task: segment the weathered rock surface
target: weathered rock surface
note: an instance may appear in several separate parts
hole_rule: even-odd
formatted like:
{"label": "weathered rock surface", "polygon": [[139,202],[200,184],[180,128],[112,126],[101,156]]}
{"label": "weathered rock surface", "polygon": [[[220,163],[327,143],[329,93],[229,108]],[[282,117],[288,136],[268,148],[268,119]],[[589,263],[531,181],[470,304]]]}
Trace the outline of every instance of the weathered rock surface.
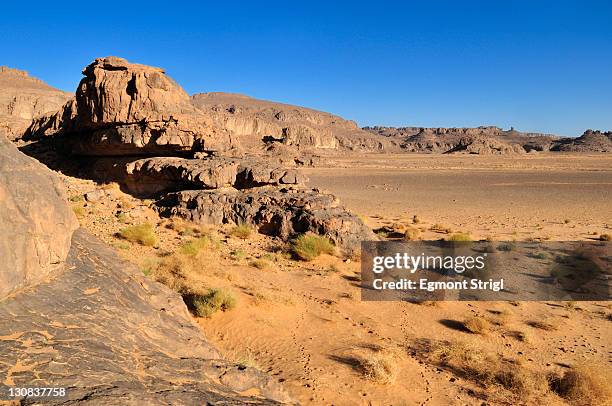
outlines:
{"label": "weathered rock surface", "polygon": [[179,85],[166,75],[162,69],[131,63],[115,56],[97,59],[83,70],[84,77],[77,88],[75,100],[67,103],[61,111],[35,121],[26,134],[27,139],[61,135],[63,143],[76,155],[173,155],[177,153],[190,153],[200,151],[211,152],[222,151],[235,146],[226,130],[213,127],[210,119],[193,106],[189,97]]}
{"label": "weathered rock surface", "polygon": [[[273,400],[289,402],[289,398],[275,381],[256,370],[232,364],[220,359],[219,353],[203,339],[198,327],[193,323],[181,298],[165,287],[146,278],[135,268],[118,259],[114,252],[84,230],[77,230],[72,239],[72,247],[63,272],[55,278],[30,288],[2,302],[0,306],[0,399],[6,398],[8,387],[62,387],[68,389],[64,398],[23,399],[21,404],[44,404],[147,405],[243,405],[278,404]],[[248,392],[248,396],[239,395]]]}
{"label": "weathered rock surface", "polygon": [[573,139],[565,139],[558,143],[554,148],[554,150],[569,152],[612,152],[612,131],[608,132],[604,132],[591,130],[587,130],[584,134],[577,138]]}
{"label": "weathered rock surface", "polygon": [[66,203],[65,196],[58,177],[37,161],[19,152],[15,146],[4,137],[0,135],[0,229],[0,299],[20,288],[39,282],[53,272],[65,260],[69,250],[71,234],[79,226],[76,218]]}
{"label": "weathered rock surface", "polygon": [[332,195],[321,193],[317,190],[291,189],[281,189],[269,187],[260,187],[241,191],[229,188],[212,191],[198,190],[188,190],[168,194],[156,202],[157,208],[162,216],[178,216],[193,221],[207,224],[246,223],[255,225],[260,233],[279,237],[286,240],[293,236],[310,231],[330,238],[348,254],[358,249],[361,240],[376,240],[374,233],[357,217],[351,214],[339,204],[338,200]]}
{"label": "weathered rock surface", "polygon": [[97,179],[105,181],[115,181],[121,184],[127,192],[142,197],[154,197],[160,193],[190,189],[216,189],[226,187],[233,187],[239,189],[244,189],[270,185],[276,186],[287,185],[303,185],[307,179],[295,169],[286,167],[277,160],[271,159],[266,160],[256,157],[244,157],[240,158],[224,157],[208,157],[200,159],[192,159],[169,157],[153,157],[135,160],[100,159],[93,166],[94,175]]}
{"label": "weathered rock surface", "polygon": [[0,133],[4,132],[10,139],[20,137],[30,124],[33,118],[58,110],[72,95],[54,88],[35,78],[29,76],[27,72],[2,66],[0,66]]}
{"label": "weathered rock surface", "polygon": [[252,98],[244,95],[216,92],[195,94],[192,98],[193,104],[208,115],[212,116],[216,126],[227,129],[235,137],[240,140],[240,144],[251,150],[276,142],[292,147],[299,151],[318,150],[354,150],[377,151],[389,149],[393,147],[388,141],[360,129],[354,121],[344,119],[336,115],[307,108]]}

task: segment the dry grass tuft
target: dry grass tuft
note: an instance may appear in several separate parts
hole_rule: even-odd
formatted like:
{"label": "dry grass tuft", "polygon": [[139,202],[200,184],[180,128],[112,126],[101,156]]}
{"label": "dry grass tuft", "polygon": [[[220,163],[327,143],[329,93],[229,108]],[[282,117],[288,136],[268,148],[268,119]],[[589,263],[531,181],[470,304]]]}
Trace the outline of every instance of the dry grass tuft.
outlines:
{"label": "dry grass tuft", "polygon": [[612,368],[606,365],[601,365],[593,363],[579,365],[569,370],[561,377],[554,381],[552,386],[554,391],[564,398],[571,402],[572,405],[581,406],[612,405],[612,386],[609,385],[612,380]]}
{"label": "dry grass tuft", "polygon": [[271,268],[272,267],[272,263],[268,260],[261,258],[249,262],[249,265],[258,269],[263,270],[267,270]]}
{"label": "dry grass tuft", "polygon": [[484,318],[480,316],[473,316],[463,322],[463,326],[470,332],[474,334],[478,334],[485,335],[490,331],[490,323]]}
{"label": "dry grass tuft", "polygon": [[548,392],[548,382],[545,376],[534,372],[515,362],[503,359],[497,355],[485,352],[480,347],[459,342],[452,343],[442,343],[434,346],[430,351],[429,358],[437,363],[450,369],[456,373],[489,389],[500,386],[516,395],[521,401],[525,401]]}
{"label": "dry grass tuft", "polygon": [[558,324],[551,322],[536,320],[532,320],[527,322],[528,325],[534,328],[535,328],[547,331],[555,331],[559,328]]}
{"label": "dry grass tuft", "polygon": [[334,255],[336,251],[333,242],[325,237],[310,233],[309,233],[298,236],[291,244],[291,252],[298,258],[305,261],[310,261],[322,254]]}
{"label": "dry grass tuft", "polygon": [[415,228],[407,228],[404,234],[404,240],[407,241],[411,241],[418,240],[420,239],[421,231]]}
{"label": "dry grass tuft", "polygon": [[231,235],[240,239],[246,240],[247,239],[251,236],[254,231],[254,230],[252,226],[248,224],[243,223],[236,226],[231,230],[230,235]]}
{"label": "dry grass tuft", "polygon": [[140,224],[126,227],[120,230],[117,234],[117,236],[126,240],[134,243],[138,243],[144,246],[153,246],[157,243],[157,239],[155,235],[153,226],[149,223]]}
{"label": "dry grass tuft", "polygon": [[612,234],[604,233],[606,234],[601,234],[599,238],[602,241],[611,241],[612,239]]}
{"label": "dry grass tuft", "polygon": [[359,368],[365,377],[368,379],[381,384],[390,384],[394,382],[398,374],[399,370],[396,360],[397,353],[388,349],[375,349],[359,356],[357,359],[359,364]]}
{"label": "dry grass tuft", "polygon": [[467,241],[474,241],[469,233],[463,233],[459,232],[453,234],[446,239],[448,241],[462,242]]}
{"label": "dry grass tuft", "polygon": [[180,218],[172,218],[170,222],[168,223],[166,227],[177,232],[180,236],[191,236],[195,235],[200,234],[201,230],[199,226],[193,224]]}

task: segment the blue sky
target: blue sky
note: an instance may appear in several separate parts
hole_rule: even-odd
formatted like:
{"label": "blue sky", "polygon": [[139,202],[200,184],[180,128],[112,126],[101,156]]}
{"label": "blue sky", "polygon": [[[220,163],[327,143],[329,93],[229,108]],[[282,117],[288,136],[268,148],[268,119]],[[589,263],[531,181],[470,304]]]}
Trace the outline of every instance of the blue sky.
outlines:
{"label": "blue sky", "polygon": [[473,126],[491,125],[577,136],[587,128],[612,130],[612,3],[604,1],[454,1],[406,2],[375,1],[233,2],[179,2],[93,1],[42,3],[28,2],[5,4],[0,15],[0,64],[24,69],[56,87],[73,92],[81,77],[80,70],[97,56],[117,55],[136,62],[162,67],[189,92],[226,91],[316,108],[356,120],[361,125]]}

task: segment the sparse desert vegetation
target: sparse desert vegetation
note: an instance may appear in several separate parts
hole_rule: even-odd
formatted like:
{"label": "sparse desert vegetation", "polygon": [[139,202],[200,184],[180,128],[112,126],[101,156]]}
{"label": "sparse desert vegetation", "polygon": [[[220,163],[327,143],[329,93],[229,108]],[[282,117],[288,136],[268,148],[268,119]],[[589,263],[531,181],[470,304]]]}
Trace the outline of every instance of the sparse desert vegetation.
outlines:
{"label": "sparse desert vegetation", "polygon": [[573,405],[580,406],[600,406],[612,404],[612,388],[609,383],[612,382],[612,368],[608,365],[602,365],[600,362],[592,361],[593,362],[580,364],[568,370],[560,377],[553,380],[553,389],[561,396],[567,400]]}
{"label": "sparse desert vegetation", "polygon": [[465,329],[472,333],[484,335],[488,333],[490,329],[490,324],[484,317],[480,316],[473,316],[464,321],[463,325]]}
{"label": "sparse desert vegetation", "polygon": [[329,238],[310,233],[300,235],[300,236],[293,240],[291,244],[291,252],[298,258],[305,261],[310,261],[323,254],[334,255],[336,251],[335,247]]}
{"label": "sparse desert vegetation", "polygon": [[126,227],[120,230],[117,235],[121,238],[131,242],[140,244],[146,246],[151,246],[155,245],[157,241],[152,224],[148,223],[145,223]]}
{"label": "sparse desert vegetation", "polygon": [[195,315],[199,317],[208,317],[218,311],[227,311],[235,308],[236,306],[237,300],[234,294],[227,289],[210,289],[207,293],[203,294],[192,293],[184,295],[185,302]]}
{"label": "sparse desert vegetation", "polygon": [[235,237],[242,239],[247,239],[253,234],[254,230],[254,229],[251,225],[244,223],[237,225],[232,229],[230,234]]}

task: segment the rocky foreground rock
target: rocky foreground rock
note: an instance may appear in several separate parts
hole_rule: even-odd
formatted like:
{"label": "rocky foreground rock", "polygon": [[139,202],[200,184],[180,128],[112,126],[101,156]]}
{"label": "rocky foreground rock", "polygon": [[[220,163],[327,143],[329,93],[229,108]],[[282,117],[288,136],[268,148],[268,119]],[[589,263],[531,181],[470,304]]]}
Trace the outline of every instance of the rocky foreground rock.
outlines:
{"label": "rocky foreground rock", "polygon": [[79,226],[76,218],[65,202],[65,196],[59,178],[41,164],[19,152],[15,146],[0,134],[0,223],[2,230],[0,234],[0,259],[2,272],[0,272],[0,300],[10,293],[44,279],[57,270],[66,258],[70,247],[71,234]]}
{"label": "rocky foreground rock", "polygon": [[[248,100],[246,104],[221,107],[202,96],[195,97],[197,108],[182,89],[160,69],[130,63],[118,57],[98,58],[85,69],[74,100],[67,103],[61,111],[32,123],[26,138],[40,142],[50,142],[60,151],[69,155],[95,157],[82,160],[90,176],[99,181],[115,181],[120,183],[125,191],[137,196],[157,199],[156,208],[163,216],[180,216],[203,224],[242,223],[255,225],[259,232],[288,239],[307,232],[315,232],[329,237],[349,255],[358,248],[361,240],[375,239],[374,235],[359,218],[347,212],[334,197],[305,187],[305,179],[296,168],[303,162],[287,154],[287,148],[336,148],[340,141],[330,132],[331,127],[360,131],[354,123],[307,109],[275,108]],[[247,118],[253,116],[269,119],[271,113],[281,125],[264,126],[263,121],[246,122]],[[246,107],[254,104],[258,107],[258,113]],[[185,202],[186,195],[200,195]]]}
{"label": "rocky foreground rock", "polygon": [[[40,398],[17,396],[21,404],[69,404],[86,403],[100,405],[251,405],[276,404],[292,401],[275,380],[257,370],[223,361],[215,348],[208,343],[190,317],[183,301],[177,294],[143,276],[139,270],[119,259],[116,253],[82,228],[73,233],[76,223],[53,175],[0,138],[0,196],[1,255],[0,276],[3,295],[0,299],[0,400],[8,400],[9,388],[34,387],[65,388],[65,396]],[[55,265],[52,273],[46,272],[49,264]]]}

